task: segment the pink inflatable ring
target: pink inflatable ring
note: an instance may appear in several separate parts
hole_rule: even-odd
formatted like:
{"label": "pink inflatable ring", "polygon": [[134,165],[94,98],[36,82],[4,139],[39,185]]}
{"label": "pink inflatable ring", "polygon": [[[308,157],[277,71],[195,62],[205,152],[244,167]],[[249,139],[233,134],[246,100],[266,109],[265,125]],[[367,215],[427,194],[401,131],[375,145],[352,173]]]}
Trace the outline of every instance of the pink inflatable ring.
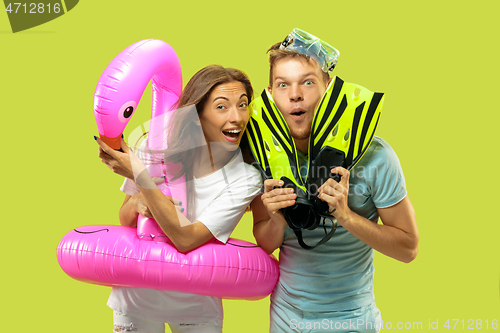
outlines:
{"label": "pink inflatable ring", "polygon": [[[114,225],[99,225],[79,227],[64,236],[57,249],[58,262],[65,273],[80,281],[109,286],[122,286],[175,291],[227,298],[250,299],[260,299],[270,294],[276,284],[279,272],[277,260],[256,245],[241,240],[231,239],[225,244],[215,241],[209,242],[187,253],[181,253],[173,246],[154,220],[139,216],[137,228]],[[152,111],[148,147],[152,149],[166,149],[165,123],[170,117],[168,112],[177,101],[181,93],[182,79],[180,64],[174,50],[165,42],[158,40],[142,40],[130,46],[119,54],[108,66],[100,77],[94,96],[94,112],[101,139],[117,150],[120,146],[121,134],[133,114],[148,83],[152,79],[153,93]],[[162,192],[186,202],[185,181],[183,177],[171,181],[171,171],[176,169],[176,165],[164,164],[150,168],[151,176],[165,176],[165,182],[158,186]]]}
{"label": "pink inflatable ring", "polygon": [[180,253],[171,243],[150,241],[138,238],[136,228],[113,225],[81,226],[64,236],[57,249],[58,260],[65,273],[75,279],[90,283],[109,286],[124,286],[176,291],[228,298],[249,299],[260,299],[270,294],[276,284],[279,272],[277,260],[254,244],[240,240],[230,238],[226,244],[214,241],[205,244],[187,253]]}

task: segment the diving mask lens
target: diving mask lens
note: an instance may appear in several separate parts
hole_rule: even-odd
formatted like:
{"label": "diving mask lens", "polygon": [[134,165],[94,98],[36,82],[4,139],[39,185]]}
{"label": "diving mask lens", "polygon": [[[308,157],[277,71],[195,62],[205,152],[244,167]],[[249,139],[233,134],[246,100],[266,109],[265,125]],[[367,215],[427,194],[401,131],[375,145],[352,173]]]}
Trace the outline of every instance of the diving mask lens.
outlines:
{"label": "diving mask lens", "polygon": [[280,49],[287,49],[301,53],[314,58],[318,63],[324,72],[328,73],[333,70],[337,62],[339,55],[339,51],[337,50],[329,44],[325,42],[313,35],[305,31],[295,27],[293,30],[280,45]]}
{"label": "diving mask lens", "polygon": [[306,41],[314,40],[318,40],[319,38],[303,30],[298,28],[294,28],[292,32],[303,40]]}
{"label": "diving mask lens", "polygon": [[296,34],[296,36],[300,37],[305,43],[309,43],[312,44],[318,42],[319,42],[326,52],[338,57],[339,52],[332,46],[326,42],[315,36],[305,31],[298,28],[293,28],[295,29],[291,32]]}

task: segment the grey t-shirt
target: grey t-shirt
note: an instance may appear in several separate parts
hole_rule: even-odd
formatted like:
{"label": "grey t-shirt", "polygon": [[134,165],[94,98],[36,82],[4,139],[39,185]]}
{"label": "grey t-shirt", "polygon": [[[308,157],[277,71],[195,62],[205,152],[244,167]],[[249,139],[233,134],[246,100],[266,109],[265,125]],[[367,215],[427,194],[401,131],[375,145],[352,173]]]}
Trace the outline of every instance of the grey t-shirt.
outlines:
{"label": "grey t-shirt", "polygon": [[[321,312],[344,311],[370,305],[374,301],[373,288],[374,269],[373,264],[374,250],[339,225],[333,237],[328,241],[312,250],[306,250],[301,248],[293,231],[288,226],[285,232],[284,241],[280,249],[280,278],[272,296],[272,306],[284,305],[284,308],[293,308],[308,312]],[[358,214],[376,223],[378,219],[377,208],[391,207],[401,201],[407,194],[404,176],[397,155],[385,141],[378,137],[374,139],[363,157],[350,173],[350,187],[348,201],[349,207]],[[302,233],[305,244],[314,245],[326,235],[322,225],[316,229],[311,231],[305,229]],[[326,221],[326,232],[331,231],[331,222]]]}

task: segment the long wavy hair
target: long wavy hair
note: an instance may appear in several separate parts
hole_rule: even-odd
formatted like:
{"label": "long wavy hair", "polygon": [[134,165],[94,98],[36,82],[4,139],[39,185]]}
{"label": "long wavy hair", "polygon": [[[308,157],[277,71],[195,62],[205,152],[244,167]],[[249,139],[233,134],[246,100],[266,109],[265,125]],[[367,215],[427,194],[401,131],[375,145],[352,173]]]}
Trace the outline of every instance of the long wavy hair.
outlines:
{"label": "long wavy hair", "polygon": [[[176,112],[171,123],[173,125],[168,129],[167,141],[169,144],[164,154],[166,162],[178,163],[182,164],[180,170],[174,175],[173,180],[185,175],[187,186],[187,212],[188,218],[191,222],[195,213],[193,174],[192,168],[198,150],[191,148],[197,146],[197,144],[203,140],[198,116],[194,116],[192,112],[202,113],[206,102],[212,91],[219,85],[232,82],[241,82],[245,88],[250,103],[253,97],[253,89],[250,81],[247,75],[241,71],[233,68],[225,68],[219,65],[210,65],[197,72],[189,81],[186,85],[175,107],[180,108],[190,105],[196,106],[187,112]],[[239,147],[248,146],[247,141],[242,139]]]}

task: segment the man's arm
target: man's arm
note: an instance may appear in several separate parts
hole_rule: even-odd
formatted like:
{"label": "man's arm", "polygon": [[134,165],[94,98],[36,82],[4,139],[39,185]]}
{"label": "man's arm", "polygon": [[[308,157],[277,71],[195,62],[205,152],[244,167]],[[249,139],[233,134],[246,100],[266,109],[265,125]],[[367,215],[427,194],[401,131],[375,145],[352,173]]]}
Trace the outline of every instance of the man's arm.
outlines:
{"label": "man's arm", "polygon": [[294,205],[296,196],[292,189],[272,188],[283,185],[282,181],[270,179],[264,182],[265,193],[257,197],[252,201],[251,206],[254,221],[253,232],[255,238],[258,245],[270,254],[282,245],[285,231],[287,223],[280,209]]}
{"label": "man's arm", "polygon": [[335,209],[333,216],[337,218],[338,223],[356,237],[374,249],[388,256],[400,261],[407,263],[411,262],[417,256],[418,250],[418,243],[419,237],[414,209],[408,196],[406,196],[398,203],[390,207],[386,208],[377,209],[383,225],[375,223],[351,211],[347,204],[347,199],[349,191],[349,171],[343,168],[339,168],[332,169],[332,173],[338,173],[342,175],[340,182],[330,179],[322,185],[319,191],[320,193],[319,198],[328,203],[331,210]]}
{"label": "man's arm", "polygon": [[[253,233],[257,243],[260,247],[270,254],[282,245],[284,234],[286,227],[286,220],[285,223],[277,221],[270,218],[266,208],[263,203],[260,196],[258,196],[252,201],[251,206],[254,222],[253,229]],[[278,214],[283,213],[279,212],[275,214]]]}
{"label": "man's arm", "polygon": [[414,209],[408,196],[395,205],[387,208],[377,209],[383,224],[379,225],[358,215],[351,211],[350,217],[338,222],[347,230],[356,237],[374,249],[390,257],[403,262],[408,263],[416,258],[418,251],[418,242],[419,238]]}

